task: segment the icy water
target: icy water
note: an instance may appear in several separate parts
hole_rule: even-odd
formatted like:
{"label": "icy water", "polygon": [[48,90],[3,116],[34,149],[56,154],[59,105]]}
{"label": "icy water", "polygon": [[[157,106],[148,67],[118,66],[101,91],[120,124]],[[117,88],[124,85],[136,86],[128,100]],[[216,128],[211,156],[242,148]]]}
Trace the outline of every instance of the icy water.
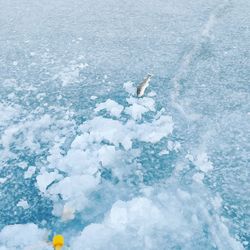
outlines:
{"label": "icy water", "polygon": [[[244,0],[219,1],[191,0],[148,0],[128,1],[102,0],[93,1],[70,0],[58,1],[0,0],[0,223],[0,249],[44,249],[52,249],[50,242],[53,236],[59,233],[65,236],[66,249],[112,250],[143,249],[250,249],[250,179],[249,175],[250,145],[250,54],[250,1]],[[148,72],[154,75],[144,97],[138,99],[135,95],[135,87]]]}

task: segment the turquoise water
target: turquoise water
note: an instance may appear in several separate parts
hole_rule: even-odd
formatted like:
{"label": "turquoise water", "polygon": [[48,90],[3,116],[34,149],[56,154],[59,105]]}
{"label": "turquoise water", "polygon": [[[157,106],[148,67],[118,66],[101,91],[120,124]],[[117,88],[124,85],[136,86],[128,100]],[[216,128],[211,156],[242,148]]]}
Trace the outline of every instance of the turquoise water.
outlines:
{"label": "turquoise water", "polygon": [[[67,248],[74,249],[249,249],[250,234],[249,193],[250,188],[249,167],[249,105],[250,101],[249,20],[250,4],[246,1],[159,1],[95,1],[46,1],[22,1],[1,2],[0,20],[0,227],[0,249],[51,249],[47,242],[57,233],[64,234]],[[135,87],[149,71],[154,75],[144,97],[138,100],[134,95]],[[14,240],[10,237],[16,232],[21,235]]]}

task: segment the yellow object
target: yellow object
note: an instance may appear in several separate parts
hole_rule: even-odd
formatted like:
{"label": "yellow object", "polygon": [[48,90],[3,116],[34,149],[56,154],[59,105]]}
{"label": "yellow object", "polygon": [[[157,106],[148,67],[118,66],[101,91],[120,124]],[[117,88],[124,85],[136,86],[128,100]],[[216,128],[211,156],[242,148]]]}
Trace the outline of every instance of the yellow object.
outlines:
{"label": "yellow object", "polygon": [[64,244],[64,239],[62,235],[55,235],[53,238],[53,246],[55,250],[61,250]]}

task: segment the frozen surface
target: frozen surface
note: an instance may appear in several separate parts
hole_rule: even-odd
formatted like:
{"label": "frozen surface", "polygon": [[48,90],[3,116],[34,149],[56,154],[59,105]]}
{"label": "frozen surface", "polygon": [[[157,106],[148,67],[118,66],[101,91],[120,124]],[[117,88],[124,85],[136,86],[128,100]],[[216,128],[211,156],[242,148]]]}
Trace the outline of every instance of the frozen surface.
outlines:
{"label": "frozen surface", "polygon": [[40,229],[35,225],[31,223],[29,224],[21,225],[19,224],[6,226],[0,233],[0,242],[2,246],[1,250],[2,249],[10,249],[8,250],[23,249],[27,250],[30,249],[41,249],[45,250],[52,249],[46,241],[47,236],[48,232],[44,229]]}
{"label": "frozen surface", "polygon": [[[72,249],[132,249],[250,249],[250,174],[249,170],[250,154],[250,75],[249,44],[250,2],[245,0],[183,0],[93,1],[70,0],[38,1],[18,0],[0,1],[0,250],[13,249],[51,249],[50,242],[54,234],[59,233],[65,235],[66,245]],[[136,86],[149,72],[154,75],[143,97],[136,98]]]}

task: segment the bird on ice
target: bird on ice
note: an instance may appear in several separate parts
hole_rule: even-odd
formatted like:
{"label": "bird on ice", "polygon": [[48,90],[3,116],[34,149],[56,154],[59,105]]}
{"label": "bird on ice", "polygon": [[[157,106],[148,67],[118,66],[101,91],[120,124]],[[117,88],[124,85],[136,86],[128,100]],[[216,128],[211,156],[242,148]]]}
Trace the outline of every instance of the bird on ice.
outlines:
{"label": "bird on ice", "polygon": [[137,88],[137,97],[141,97],[143,96],[146,89],[149,85],[149,83],[153,75],[152,74],[148,74],[140,84]]}

